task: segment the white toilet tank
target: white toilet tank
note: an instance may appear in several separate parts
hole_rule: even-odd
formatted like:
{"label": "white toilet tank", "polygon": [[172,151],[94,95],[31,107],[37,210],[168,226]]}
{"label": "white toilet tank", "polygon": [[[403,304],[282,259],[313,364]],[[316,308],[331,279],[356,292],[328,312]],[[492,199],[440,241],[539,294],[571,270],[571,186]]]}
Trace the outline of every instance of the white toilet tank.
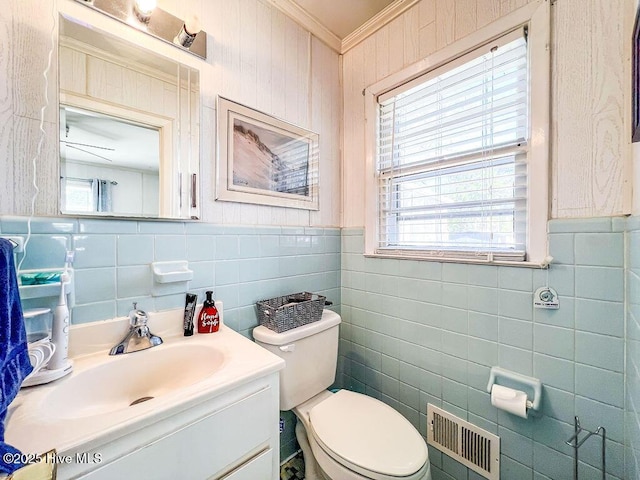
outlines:
{"label": "white toilet tank", "polygon": [[329,387],[335,379],[338,352],[340,315],[330,310],[324,310],[321,320],[281,333],[277,333],[262,326],[256,327],[253,331],[255,342],[285,360],[286,364],[284,369],[280,373],[280,410],[289,410],[314,396]]}

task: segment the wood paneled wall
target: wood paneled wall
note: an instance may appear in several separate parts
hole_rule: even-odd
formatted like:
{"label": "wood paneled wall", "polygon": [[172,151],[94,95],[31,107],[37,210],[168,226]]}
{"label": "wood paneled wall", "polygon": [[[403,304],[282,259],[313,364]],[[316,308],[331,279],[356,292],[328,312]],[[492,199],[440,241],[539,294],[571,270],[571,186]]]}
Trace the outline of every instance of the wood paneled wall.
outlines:
{"label": "wood paneled wall", "polygon": [[631,177],[630,118],[630,59],[631,31],[634,11],[628,1],[604,2],[597,0],[561,0],[555,6],[554,25],[553,98],[554,124],[552,141],[553,149],[553,214],[557,217],[577,217],[630,214]]}
{"label": "wood paneled wall", "polygon": [[[339,55],[263,0],[159,0],[160,7],[183,19],[188,13],[196,13],[208,35],[208,58],[204,63],[185,53],[133,31],[146,44],[184,63],[195,64],[201,71],[202,116],[201,137],[202,219],[211,223],[322,226],[339,226],[341,214],[340,123],[342,118]],[[44,103],[44,80],[42,74],[46,66],[51,42],[57,43],[57,12],[73,8],[83,16],[93,14],[84,6],[71,6],[74,0],[8,0],[0,12],[0,172],[0,214],[29,215],[33,191],[31,162],[36,157],[39,193],[36,205],[36,216],[58,215],[57,104],[57,44],[53,51],[48,93],[50,106],[45,113],[45,132],[42,152],[36,156],[39,139],[40,110]],[[215,201],[215,100],[218,94],[320,133],[320,211],[311,211]]]}
{"label": "wood paneled wall", "polygon": [[[54,18],[48,11],[51,3],[12,1],[4,2],[0,19],[0,213],[26,214],[31,211],[31,200],[37,188],[33,185],[33,171],[37,171],[39,193],[35,202],[35,211],[45,215],[50,215],[56,212],[58,190],[57,139],[57,63],[54,55],[49,70],[49,86],[47,93],[52,107],[45,110],[44,123],[40,126],[40,111],[44,104],[45,93],[43,73],[48,65],[48,53],[56,41],[53,31],[55,23]],[[34,15],[33,11],[40,11],[40,15]],[[36,55],[32,52],[43,52]]]}
{"label": "wood paneled wall", "polygon": [[[203,220],[218,223],[293,225],[339,225],[342,212],[344,227],[364,225],[364,119],[363,88],[403,68],[523,5],[528,0],[423,0],[343,55],[342,73],[338,55],[300,26],[263,0],[160,0],[161,7],[183,18],[189,12],[198,13],[209,36],[209,59],[201,63],[203,99],[202,134]],[[599,0],[557,0],[552,8],[552,121],[551,154],[552,168],[550,209],[552,218],[618,215],[630,213],[632,182],[629,136],[630,34],[634,13],[633,0],[606,2]],[[8,0],[0,14],[0,214],[29,214],[32,192],[32,159],[36,157],[40,193],[36,202],[37,215],[57,215],[57,108],[47,109],[41,150],[38,155],[40,110],[44,99],[43,76],[51,43],[57,40],[57,13],[60,6],[74,0]],[[215,157],[215,100],[217,93],[321,133],[320,212],[238,204],[214,201]],[[57,100],[57,56],[54,48],[50,75],[49,98],[54,108]]]}
{"label": "wood paneled wall", "polygon": [[[629,140],[629,61],[630,17],[634,11],[630,1],[604,2],[600,0],[557,0],[551,10],[552,34],[552,117],[551,156],[552,168],[550,208],[552,218],[605,216],[627,214],[630,210],[631,183],[630,179],[631,151]],[[344,191],[345,205],[343,227],[364,226],[364,188],[365,134],[363,89],[526,4],[528,0],[423,0],[345,54],[343,59],[344,91]]]}
{"label": "wood paneled wall", "polygon": [[177,94],[177,78],[160,72],[154,72],[147,68],[148,74],[138,69],[132,64],[111,61],[100,56],[102,52],[94,51],[88,53],[82,52],[82,47],[60,45],[58,50],[60,61],[59,65],[65,65],[60,71],[58,86],[61,93],[70,93],[103,101],[125,108],[131,108],[151,114],[164,116],[173,119],[178,119]]}

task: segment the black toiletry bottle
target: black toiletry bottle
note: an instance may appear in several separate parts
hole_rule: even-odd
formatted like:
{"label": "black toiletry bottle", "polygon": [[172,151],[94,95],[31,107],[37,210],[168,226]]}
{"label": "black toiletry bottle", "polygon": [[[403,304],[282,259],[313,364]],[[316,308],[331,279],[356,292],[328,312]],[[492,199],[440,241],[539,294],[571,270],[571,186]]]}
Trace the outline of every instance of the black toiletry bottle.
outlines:
{"label": "black toiletry bottle", "polygon": [[214,292],[210,291],[206,291],[206,299],[204,302],[198,318],[198,333],[213,333],[219,331],[219,314],[212,296]]}
{"label": "black toiletry bottle", "polygon": [[194,328],[193,317],[194,317],[197,300],[197,294],[186,293],[186,298],[183,322],[184,336],[192,336],[194,332]]}

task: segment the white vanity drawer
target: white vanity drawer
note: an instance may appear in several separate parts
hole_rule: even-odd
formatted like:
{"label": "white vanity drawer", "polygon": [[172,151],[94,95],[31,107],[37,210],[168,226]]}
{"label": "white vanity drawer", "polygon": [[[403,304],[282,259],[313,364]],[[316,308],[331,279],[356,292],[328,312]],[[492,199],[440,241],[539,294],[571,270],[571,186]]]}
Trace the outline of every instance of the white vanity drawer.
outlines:
{"label": "white vanity drawer", "polygon": [[247,462],[220,479],[221,480],[271,480],[271,469],[273,458],[273,449],[268,449]]}
{"label": "white vanity drawer", "polygon": [[132,452],[81,477],[88,480],[112,480],[116,478],[135,478],[139,480],[155,480],[183,478],[196,479],[219,478],[221,474],[230,472],[226,478],[235,479],[270,479],[272,472],[272,454],[268,455],[268,462],[264,456],[270,449],[259,455],[246,465],[253,476],[245,477],[242,469],[232,470],[268,447],[273,428],[273,389],[267,385],[243,398],[218,407],[211,414],[184,426]]}

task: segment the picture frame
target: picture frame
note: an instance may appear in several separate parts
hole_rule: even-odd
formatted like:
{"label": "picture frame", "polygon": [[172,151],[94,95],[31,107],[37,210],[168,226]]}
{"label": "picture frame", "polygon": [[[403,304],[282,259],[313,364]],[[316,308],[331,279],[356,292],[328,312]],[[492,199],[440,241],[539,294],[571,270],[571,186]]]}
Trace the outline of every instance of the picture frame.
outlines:
{"label": "picture frame", "polygon": [[637,10],[633,29],[632,48],[632,133],[632,142],[640,142],[640,5]]}
{"label": "picture frame", "polygon": [[314,210],[319,210],[318,188],[319,134],[254,109],[219,96],[217,100],[217,127],[218,149],[216,176],[216,200]]}

